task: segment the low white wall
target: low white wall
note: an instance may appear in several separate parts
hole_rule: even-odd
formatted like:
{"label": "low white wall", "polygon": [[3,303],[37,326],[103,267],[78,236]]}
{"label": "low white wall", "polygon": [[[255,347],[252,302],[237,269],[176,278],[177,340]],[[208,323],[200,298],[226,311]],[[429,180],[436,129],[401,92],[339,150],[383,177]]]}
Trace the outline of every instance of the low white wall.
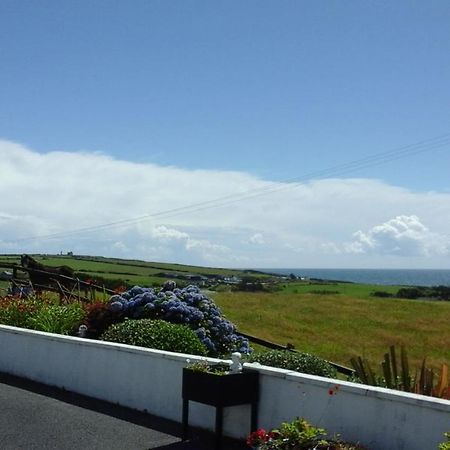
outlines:
{"label": "low white wall", "polygon": [[316,426],[325,427],[330,434],[339,433],[348,441],[358,442],[374,450],[436,450],[438,443],[444,440],[443,433],[450,430],[450,401],[358,384],[335,380],[278,369],[259,367],[262,389],[260,401],[260,425],[269,428],[276,427],[280,422],[291,420],[298,416],[303,417]]}
{"label": "low white wall", "polygon": [[[186,358],[197,361],[198,357],[146,349],[123,345],[56,335],[0,325],[0,371],[140,410],[175,421],[181,421],[181,392],[182,368],[187,365]],[[283,421],[291,420],[298,416],[305,418],[313,424],[325,428],[332,433],[340,433],[347,440],[359,441],[373,450],[434,450],[443,439],[443,433],[450,430],[450,405],[449,401],[323,378],[249,364],[253,368],[260,372],[261,396],[259,407],[259,426],[266,428],[277,427]],[[238,438],[248,435],[250,410],[249,406],[225,408],[224,415],[224,433]],[[190,424],[214,429],[214,409],[208,406],[190,402]]]}

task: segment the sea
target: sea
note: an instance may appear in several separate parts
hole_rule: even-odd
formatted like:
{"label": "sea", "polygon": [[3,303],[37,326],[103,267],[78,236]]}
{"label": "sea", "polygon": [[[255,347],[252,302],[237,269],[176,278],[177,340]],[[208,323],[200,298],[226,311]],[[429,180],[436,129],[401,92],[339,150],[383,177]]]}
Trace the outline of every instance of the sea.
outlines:
{"label": "sea", "polygon": [[265,272],[283,275],[293,274],[299,277],[341,281],[367,284],[382,285],[426,286],[436,286],[441,285],[450,286],[450,270],[438,269],[336,269],[292,268],[280,269],[257,269]]}

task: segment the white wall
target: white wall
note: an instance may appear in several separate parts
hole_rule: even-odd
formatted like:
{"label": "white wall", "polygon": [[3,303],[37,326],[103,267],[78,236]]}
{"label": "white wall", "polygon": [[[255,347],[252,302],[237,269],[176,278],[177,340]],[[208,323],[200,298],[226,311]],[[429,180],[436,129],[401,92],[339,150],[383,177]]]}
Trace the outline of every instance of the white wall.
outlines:
{"label": "white wall", "polygon": [[[151,413],[169,419],[181,421],[181,389],[182,371],[188,357],[192,362],[199,357],[145,349],[123,345],[56,335],[0,325],[0,371],[40,382]],[[259,370],[261,375],[261,396],[259,408],[259,426],[266,428],[276,427],[283,421],[291,420],[298,416],[304,417],[314,425],[323,427],[332,433],[341,433],[346,440],[359,441],[373,450],[434,450],[443,438],[443,431],[450,431],[450,401],[437,399],[292,372],[249,364],[248,366]],[[243,438],[249,431],[249,406],[225,408],[224,417],[224,434]],[[214,429],[214,408],[190,402],[190,424]]]}

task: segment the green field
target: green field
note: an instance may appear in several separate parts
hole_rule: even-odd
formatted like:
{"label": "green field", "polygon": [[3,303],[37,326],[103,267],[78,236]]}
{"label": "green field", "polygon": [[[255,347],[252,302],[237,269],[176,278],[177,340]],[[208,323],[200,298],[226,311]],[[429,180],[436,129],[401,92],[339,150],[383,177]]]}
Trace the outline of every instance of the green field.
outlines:
{"label": "green field", "polygon": [[[400,286],[380,286],[346,283],[311,283],[278,279],[278,283],[272,284],[273,292],[234,292],[230,287],[208,293],[217,303],[229,319],[236,323],[240,331],[282,344],[292,343],[298,350],[306,351],[344,365],[349,365],[349,358],[360,354],[366,357],[373,363],[378,363],[389,346],[393,344],[406,344],[412,367],[419,366],[424,356],[434,366],[444,362],[450,364],[450,302],[410,300],[373,297],[373,291],[384,291],[395,295]],[[107,279],[122,279],[128,283],[146,286],[159,285],[172,275],[188,274],[248,277],[248,271],[231,270],[139,261],[112,259],[98,257],[40,256],[38,260],[48,265],[68,265],[80,273]],[[0,256],[0,262],[19,262],[19,256]],[[267,274],[249,273],[264,282],[272,279]],[[167,276],[156,276],[163,271]],[[1,282],[0,287],[8,285]]]}
{"label": "green field", "polygon": [[[364,285],[356,285],[352,287],[363,295],[328,295],[301,293],[295,294],[286,292],[274,293],[243,293],[239,292],[215,293],[212,296],[229,319],[236,323],[241,331],[283,344],[292,343],[296,349],[312,353],[332,361],[347,365],[352,356],[363,355],[373,363],[379,363],[388,347],[393,344],[405,344],[413,366],[419,365],[425,356],[430,364],[435,365],[445,362],[450,363],[450,302],[437,302],[412,300],[375,298],[368,295],[369,289]],[[305,290],[314,287],[308,285]]]}
{"label": "green field", "polygon": [[[175,264],[150,262],[135,260],[127,260],[111,258],[84,256],[61,256],[51,255],[47,256],[39,255],[32,255],[36,260],[48,266],[57,266],[66,265],[70,267],[81,274],[86,274],[95,279],[99,277],[107,279],[121,279],[129,284],[135,284],[148,286],[155,285],[160,285],[170,277],[179,276],[199,275],[204,276],[223,276],[230,277],[234,275],[240,277],[245,276],[254,275],[252,271],[249,273],[238,270],[190,266]],[[9,255],[7,256],[0,256],[0,263],[13,263],[20,264],[20,255],[13,256]],[[256,272],[258,277],[262,279],[270,278],[265,274]],[[163,273],[167,276],[157,276]]]}

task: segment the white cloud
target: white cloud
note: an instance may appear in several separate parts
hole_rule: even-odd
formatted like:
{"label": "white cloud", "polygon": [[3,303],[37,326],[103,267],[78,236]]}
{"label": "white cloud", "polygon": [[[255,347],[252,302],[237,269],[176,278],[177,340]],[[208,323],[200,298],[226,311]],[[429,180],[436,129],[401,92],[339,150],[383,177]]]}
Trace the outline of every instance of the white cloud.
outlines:
{"label": "white cloud", "polygon": [[[55,252],[72,250],[76,253],[109,255],[194,264],[212,263],[222,266],[273,267],[405,267],[405,254],[410,256],[406,263],[413,267],[450,267],[449,254],[450,193],[414,192],[373,179],[337,179],[313,180],[302,185],[270,182],[245,173],[226,171],[191,170],[116,160],[106,155],[92,152],[69,153],[61,151],[41,154],[14,143],[0,140],[0,252]],[[121,224],[87,233],[68,234],[69,231],[106,223]],[[63,233],[62,237],[50,239],[19,240],[54,233]],[[264,194],[245,199],[246,193],[256,191]],[[127,221],[148,214],[145,220]],[[353,240],[347,241],[359,229]]]}
{"label": "white cloud", "polygon": [[168,244],[172,241],[178,249],[181,247],[190,252],[197,253],[202,256],[204,260],[213,261],[226,254],[230,251],[226,246],[212,243],[205,239],[196,239],[191,237],[188,233],[164,226],[156,226],[151,231],[151,236],[156,239],[164,242]]}
{"label": "white cloud", "polygon": [[155,227],[151,230],[151,234],[154,238],[158,239],[167,240],[188,240],[189,236],[187,233],[181,232],[175,229],[169,228],[163,225]]}
{"label": "white cloud", "polygon": [[380,225],[375,226],[367,232],[358,231],[354,234],[355,240],[347,246],[348,251],[356,253],[374,253],[391,255],[410,256],[422,256],[443,255],[448,254],[450,240],[446,236],[431,232],[420,220],[416,215],[407,216],[405,215],[400,215]]}
{"label": "white cloud", "polygon": [[264,245],[265,243],[264,236],[260,233],[255,233],[249,238],[248,242],[251,244],[260,245]]}

